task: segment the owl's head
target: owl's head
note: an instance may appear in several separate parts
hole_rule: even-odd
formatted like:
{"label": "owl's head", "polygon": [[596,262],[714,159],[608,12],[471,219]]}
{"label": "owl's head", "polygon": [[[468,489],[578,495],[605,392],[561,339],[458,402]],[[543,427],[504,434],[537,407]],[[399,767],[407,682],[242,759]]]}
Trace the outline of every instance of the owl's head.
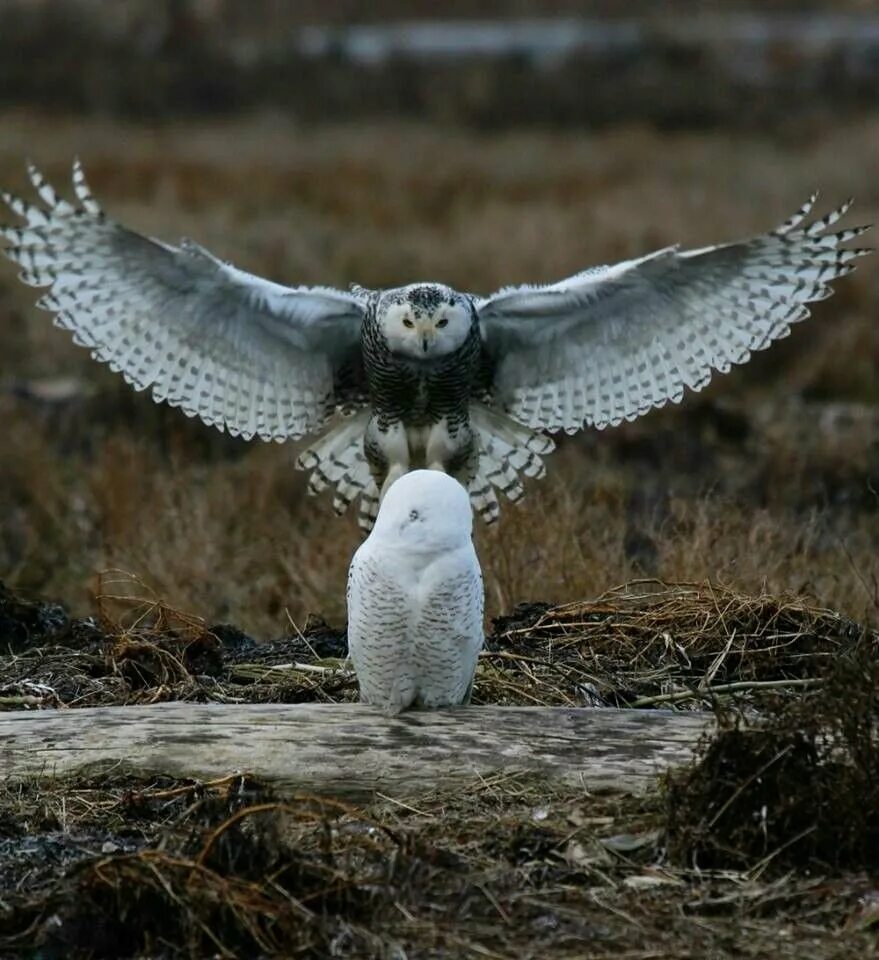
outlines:
{"label": "owl's head", "polygon": [[392,353],[416,359],[427,359],[447,355],[461,347],[469,335],[473,321],[473,311],[469,298],[444,285],[433,283],[417,283],[383,293],[377,305],[376,319]]}
{"label": "owl's head", "polygon": [[472,510],[468,493],[458,481],[441,471],[420,469],[408,472],[394,482],[388,489],[382,501],[371,536],[386,537],[404,541],[407,546],[429,552],[452,550],[469,543],[472,533]]}

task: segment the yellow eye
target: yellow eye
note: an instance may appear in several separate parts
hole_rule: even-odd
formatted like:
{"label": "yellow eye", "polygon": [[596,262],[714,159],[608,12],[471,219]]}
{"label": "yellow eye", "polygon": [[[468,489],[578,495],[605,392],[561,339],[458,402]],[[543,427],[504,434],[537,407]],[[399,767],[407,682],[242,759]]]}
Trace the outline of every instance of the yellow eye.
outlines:
{"label": "yellow eye", "polygon": [[438,328],[442,328],[448,325],[449,321],[449,317],[444,317],[437,321],[436,326]]}
{"label": "yellow eye", "polygon": [[403,325],[407,328],[414,328],[414,323],[412,319],[408,317],[403,319]]}

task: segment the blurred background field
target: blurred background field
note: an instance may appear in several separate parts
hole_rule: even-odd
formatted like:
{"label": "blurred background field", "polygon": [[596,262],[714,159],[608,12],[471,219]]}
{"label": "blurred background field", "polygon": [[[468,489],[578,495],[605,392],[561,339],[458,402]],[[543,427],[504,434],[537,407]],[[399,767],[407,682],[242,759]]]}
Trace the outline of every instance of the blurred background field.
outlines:
{"label": "blurred background field", "polygon": [[[0,185],[25,194],[24,158],[31,158],[61,187],[77,154],[104,209],[133,228],[167,239],[190,236],[238,266],[281,282],[382,285],[432,278],[481,293],[507,283],[553,281],[589,265],[635,256],[666,244],[704,245],[770,229],[820,187],[820,212],[854,194],[850,223],[871,222],[879,216],[879,17],[865,4],[752,4],[735,10],[694,4],[624,5],[533,2],[449,5],[443,25],[429,4],[257,4],[178,3],[6,2],[0,8]],[[492,616],[530,599],[559,602],[590,597],[635,576],[719,581],[744,592],[794,593],[859,619],[875,620],[879,603],[879,273],[869,258],[782,343],[683,403],[614,430],[566,439],[521,505],[504,509],[499,526],[477,531]],[[134,392],[56,329],[6,263],[0,269],[0,578],[26,591],[62,600],[78,613],[91,611],[99,571],[117,567],[137,575],[172,606],[238,624],[261,639],[277,636],[314,611],[342,625],[346,567],[360,537],[353,518],[336,519],[327,498],[306,498],[303,477],[293,469],[296,448],[236,442]]]}
{"label": "blurred background field", "polygon": [[[477,703],[714,708],[722,731],[700,745],[695,764],[643,797],[601,797],[581,786],[560,792],[510,773],[404,804],[381,795],[363,810],[304,797],[279,799],[270,785],[237,775],[211,783],[112,775],[0,783],[0,953],[24,957],[215,956],[552,957],[872,957],[878,928],[876,635],[879,605],[879,270],[870,257],[784,341],[675,406],[610,431],[565,438],[526,498],[476,534],[492,618],[476,684]],[[867,0],[738,2],[570,0],[333,0],[0,0],[0,186],[27,196],[26,157],[64,189],[76,155],[108,214],[157,238],[191,237],[238,266],[281,282],[383,285],[433,278],[479,293],[510,283],[548,281],[670,244],[707,245],[771,229],[820,187],[819,214],[854,195],[849,225],[879,218],[879,12]],[[360,535],[353,517],[335,518],[328,497],[308,498],[293,445],[245,444],[155,404],[72,345],[3,261],[0,287],[0,710],[191,700],[221,704],[353,700],[356,680],[344,666],[345,572]]]}

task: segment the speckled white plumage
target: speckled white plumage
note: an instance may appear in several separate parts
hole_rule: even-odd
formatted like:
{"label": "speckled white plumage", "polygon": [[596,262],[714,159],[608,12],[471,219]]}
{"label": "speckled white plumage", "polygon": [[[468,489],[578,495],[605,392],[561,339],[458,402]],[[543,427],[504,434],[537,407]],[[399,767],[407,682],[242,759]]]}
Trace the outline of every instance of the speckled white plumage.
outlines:
{"label": "speckled white plumage", "polygon": [[440,471],[418,470],[404,475],[390,487],[380,507],[373,531],[353,556],[348,575],[348,641],[363,700],[395,715],[411,706],[442,707],[469,702],[478,654],[483,644],[484,591],[481,571],[472,541],[472,512],[467,492],[455,479]]}

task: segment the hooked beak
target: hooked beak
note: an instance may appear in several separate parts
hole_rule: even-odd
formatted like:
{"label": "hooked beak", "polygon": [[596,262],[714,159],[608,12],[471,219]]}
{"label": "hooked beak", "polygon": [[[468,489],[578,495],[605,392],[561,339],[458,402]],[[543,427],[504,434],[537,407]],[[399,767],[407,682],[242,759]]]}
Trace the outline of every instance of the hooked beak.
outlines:
{"label": "hooked beak", "polygon": [[422,344],[423,352],[427,354],[429,347],[429,340],[426,335],[422,337]]}

